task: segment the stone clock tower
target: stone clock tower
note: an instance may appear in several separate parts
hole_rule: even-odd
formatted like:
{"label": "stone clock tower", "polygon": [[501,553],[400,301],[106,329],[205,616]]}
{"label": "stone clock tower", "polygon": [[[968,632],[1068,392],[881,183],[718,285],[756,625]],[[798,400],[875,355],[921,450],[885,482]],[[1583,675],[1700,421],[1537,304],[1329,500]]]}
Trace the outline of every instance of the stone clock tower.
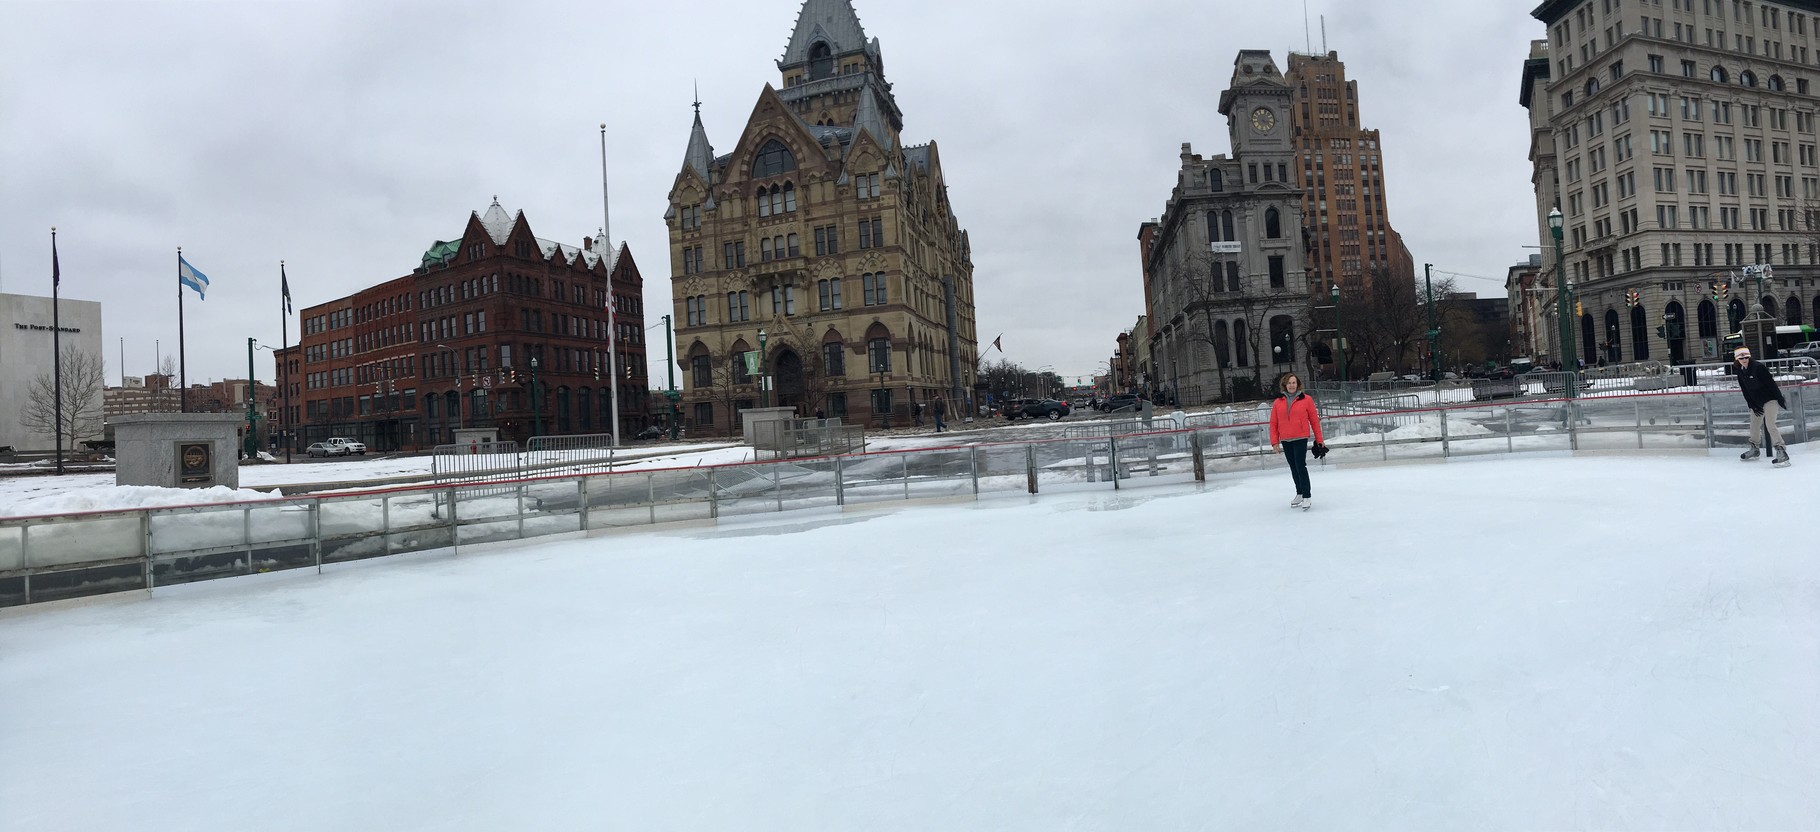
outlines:
{"label": "stone clock tower", "polygon": [[1305,265],[1302,171],[1291,139],[1293,90],[1266,50],[1240,51],[1229,86],[1219,98],[1219,113],[1227,118],[1231,154],[1203,158],[1184,143],[1176,183],[1159,219],[1140,225],[1139,240],[1144,261],[1150,344],[1159,389],[1172,390],[1183,404],[1254,399],[1271,395],[1281,375],[1295,369],[1309,379],[1330,334],[1311,331],[1311,291]]}
{"label": "stone clock tower", "polygon": [[1293,89],[1278,69],[1267,50],[1242,50],[1236,60],[1229,88],[1220,95],[1219,113],[1227,118],[1233,156],[1250,165],[1246,172],[1247,190],[1257,190],[1258,184],[1273,183],[1285,189],[1298,190],[1293,183],[1294,154],[1290,136],[1290,111]]}

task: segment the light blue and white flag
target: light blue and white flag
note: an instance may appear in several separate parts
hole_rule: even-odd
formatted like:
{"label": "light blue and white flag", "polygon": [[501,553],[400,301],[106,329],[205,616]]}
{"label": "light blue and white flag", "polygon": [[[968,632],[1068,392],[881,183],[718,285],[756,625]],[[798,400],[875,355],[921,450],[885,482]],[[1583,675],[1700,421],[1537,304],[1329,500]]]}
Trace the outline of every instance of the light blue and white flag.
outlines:
{"label": "light blue and white flag", "polygon": [[196,290],[200,299],[206,300],[205,292],[209,284],[209,278],[203,273],[193,268],[180,254],[179,278],[180,284]]}

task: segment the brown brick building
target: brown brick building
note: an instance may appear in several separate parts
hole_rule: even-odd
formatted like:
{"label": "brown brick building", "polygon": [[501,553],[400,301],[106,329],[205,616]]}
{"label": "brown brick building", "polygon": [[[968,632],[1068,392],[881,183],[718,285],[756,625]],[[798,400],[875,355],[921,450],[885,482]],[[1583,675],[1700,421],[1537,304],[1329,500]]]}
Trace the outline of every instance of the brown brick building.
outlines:
{"label": "brown brick building", "polygon": [[[502,439],[523,441],[534,435],[611,433],[608,349],[618,343],[619,415],[622,437],[649,424],[641,277],[625,246],[604,257],[591,238],[574,247],[535,236],[522,212],[509,216],[496,200],[484,214],[472,214],[461,238],[432,245],[412,273],[343,298],[301,310],[301,343],[278,353],[278,364],[290,367],[291,418],[298,423],[297,449],[334,435],[359,439],[376,451],[423,449],[452,441],[456,427],[495,427]],[[607,308],[609,274],[620,338],[611,338]]]}
{"label": "brown brick building", "polygon": [[739,410],[764,402],[758,378],[773,377],[771,404],[864,421],[892,411],[902,418],[915,406],[943,395],[954,412],[968,412],[978,361],[969,239],[953,214],[936,145],[903,145],[901,112],[884,77],[878,41],[867,39],[849,0],[806,0],[780,67],[783,88],[765,86],[732,152],[716,157],[697,112],[681,171],[670,194],[671,281],[679,359],[684,369],[683,417],[694,432],[736,430]]}
{"label": "brown brick building", "polygon": [[1346,80],[1345,66],[1334,51],[1323,55],[1291,53],[1285,76],[1296,92],[1291,112],[1294,142],[1302,164],[1303,206],[1308,245],[1307,264],[1311,292],[1324,298],[1334,284],[1350,295],[1364,288],[1374,276],[1384,275],[1399,279],[1414,277],[1414,261],[1402,239],[1389,222],[1383,172],[1384,156],[1378,130],[1360,128],[1358,82]]}

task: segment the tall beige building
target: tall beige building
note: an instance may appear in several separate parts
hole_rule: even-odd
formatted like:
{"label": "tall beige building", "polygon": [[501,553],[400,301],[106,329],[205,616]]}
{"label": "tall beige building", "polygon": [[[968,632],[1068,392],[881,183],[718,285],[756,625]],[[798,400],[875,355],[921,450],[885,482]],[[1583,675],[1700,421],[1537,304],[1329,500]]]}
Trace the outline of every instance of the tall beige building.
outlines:
{"label": "tall beige building", "polygon": [[[856,420],[908,416],[912,408],[943,396],[952,411],[970,406],[978,353],[969,240],[953,213],[936,144],[905,145],[902,113],[883,74],[881,44],[867,38],[849,0],[806,0],[779,66],[783,88],[766,85],[731,152],[716,156],[697,111],[685,158],[670,195],[669,223],[678,357],[684,368],[684,415],[696,432],[737,430],[739,410],[767,403]],[[768,391],[758,381],[763,375],[773,378]]]}
{"label": "tall beige building", "polygon": [[[1558,359],[1557,265],[1547,217],[1552,209],[1563,211],[1565,275],[1574,293],[1570,329],[1574,356],[1593,361],[1694,361],[1719,357],[1722,337],[1736,330],[1754,298],[1784,323],[1802,323],[1820,299],[1820,251],[1811,214],[1820,198],[1820,174],[1814,84],[1820,77],[1820,1],[1752,2],[1745,0],[1548,0],[1532,12],[1548,29],[1524,65],[1520,101],[1530,112],[1537,229],[1545,253],[1538,288],[1544,305],[1535,349],[1549,361]],[[1761,283],[1744,275],[1745,267],[1769,266],[1772,275]]]}
{"label": "tall beige building", "polygon": [[1300,161],[1308,251],[1307,268],[1313,293],[1325,296],[1335,284],[1348,293],[1363,289],[1375,275],[1406,279],[1413,277],[1413,258],[1389,220],[1384,179],[1384,154],[1378,130],[1361,127],[1358,83],[1347,79],[1345,66],[1334,51],[1321,55],[1290,53],[1285,76],[1296,92],[1289,116]]}

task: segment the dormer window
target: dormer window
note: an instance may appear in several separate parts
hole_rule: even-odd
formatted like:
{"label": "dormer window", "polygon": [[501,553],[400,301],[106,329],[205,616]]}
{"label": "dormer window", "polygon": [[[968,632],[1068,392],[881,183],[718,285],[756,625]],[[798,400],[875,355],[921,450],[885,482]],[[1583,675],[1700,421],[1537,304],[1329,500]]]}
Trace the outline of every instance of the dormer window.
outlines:
{"label": "dormer window", "polygon": [[811,80],[831,77],[834,73],[834,64],[831,50],[826,43],[817,41],[810,49],[810,69],[809,76]]}

